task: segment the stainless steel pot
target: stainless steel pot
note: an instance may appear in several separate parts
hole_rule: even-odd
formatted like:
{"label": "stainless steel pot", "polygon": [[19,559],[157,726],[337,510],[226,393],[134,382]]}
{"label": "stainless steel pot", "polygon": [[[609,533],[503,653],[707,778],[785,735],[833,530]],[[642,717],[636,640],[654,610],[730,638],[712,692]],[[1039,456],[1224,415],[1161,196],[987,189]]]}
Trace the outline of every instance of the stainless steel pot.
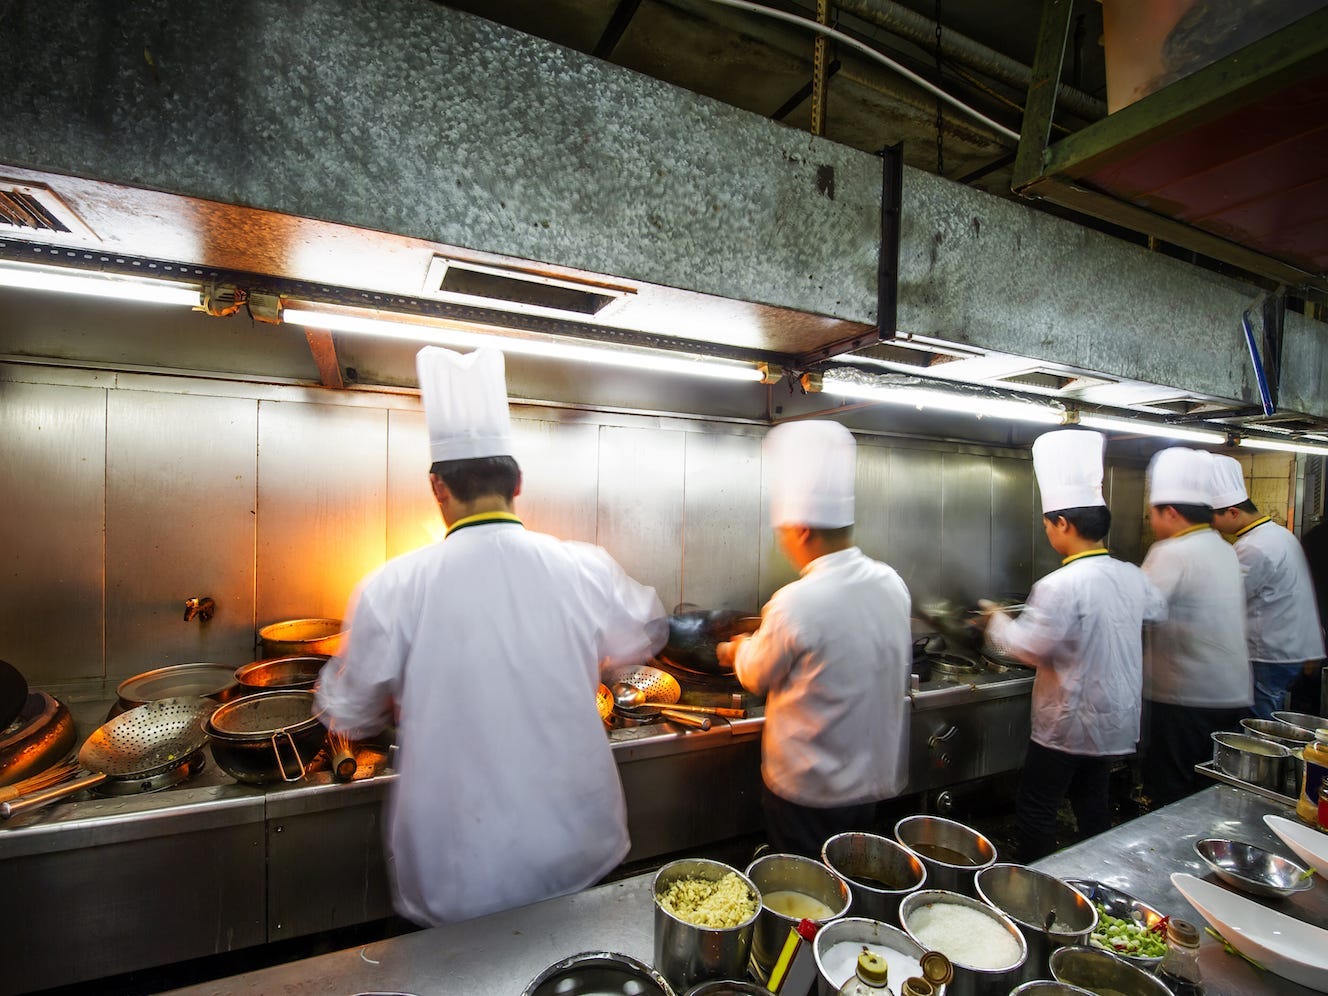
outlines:
{"label": "stainless steel pot", "polygon": [[813,921],[822,925],[844,916],[850,908],[851,894],[848,884],[837,874],[821,863],[800,855],[773,853],[757,858],[747,869],[747,875],[763,898],[752,943],[750,972],[759,982],[766,982],[792,929],[798,925],[801,918],[790,917],[767,906],[768,894],[785,890],[802,894],[825,905],[830,910],[829,915]]}
{"label": "stainless steel pot", "polygon": [[900,820],[894,828],[895,840],[919,856],[926,868],[928,885],[933,889],[949,890],[971,896],[975,894],[974,877],[978,871],[995,863],[997,858],[996,848],[988,838],[962,823],[928,815],[915,815]]}
{"label": "stainless steel pot", "polygon": [[1287,748],[1262,738],[1244,734],[1218,732],[1211,735],[1214,746],[1213,760],[1217,768],[1226,774],[1274,792],[1283,792],[1286,764],[1290,753]]}
{"label": "stainless steel pot", "polygon": [[[926,950],[904,931],[876,920],[853,916],[840,919],[825,925],[817,933],[812,944],[818,973],[816,991],[817,996],[835,996],[849,977],[842,966],[837,970],[830,963],[827,954],[842,943],[872,944],[895,951],[915,961],[920,961]],[[888,982],[891,990],[897,993],[903,980],[892,966]],[[947,987],[940,983],[941,996],[946,993]]]}
{"label": "stainless steel pot", "polygon": [[[651,890],[654,909],[654,964],[668,982],[680,992],[702,981],[723,978],[740,978],[746,973],[757,919],[761,911],[759,891],[749,878],[726,864],[708,859],[682,859],[665,865],[656,873]],[[732,927],[720,928],[702,927],[683,920],[664,909],[659,898],[676,882],[687,879],[699,879],[710,882],[718,881],[729,874],[735,874],[746,885],[755,904],[755,911],[748,919]]]}
{"label": "stainless steel pot", "polygon": [[858,832],[846,832],[831,837],[823,844],[821,860],[848,883],[852,896],[851,915],[889,923],[897,923],[899,905],[905,895],[924,886],[927,875],[925,866],[919,857],[895,841],[873,834]]}
{"label": "stainless steel pot", "polygon": [[913,922],[918,911],[933,904],[955,904],[979,911],[991,919],[1011,936],[1018,948],[1018,960],[1009,965],[994,969],[984,969],[965,965],[943,950],[952,963],[954,975],[947,987],[947,996],[1008,996],[1009,991],[1017,984],[1027,952],[1027,944],[1018,927],[1011,919],[989,905],[974,898],[943,890],[922,890],[911,894],[901,903],[900,916],[902,926],[906,933],[921,946],[928,947],[919,937]]}
{"label": "stainless steel pot", "polygon": [[190,697],[207,698],[219,704],[236,697],[239,691],[236,684],[236,672],[233,666],[208,662],[200,662],[165,666],[136,675],[121,682],[117,688],[117,704],[122,711],[134,708],[147,702],[176,697]]}
{"label": "stainless steel pot", "polygon": [[979,898],[1004,914],[1017,924],[1027,943],[1028,954],[1020,974],[1021,981],[1027,982],[1046,978],[1049,971],[1048,959],[1053,951],[1062,947],[1086,944],[1098,921],[1097,910],[1083,895],[1059,879],[1024,866],[1015,864],[995,864],[977,873],[975,885]]}
{"label": "stainless steel pot", "polygon": [[272,658],[295,655],[334,655],[338,653],[346,635],[342,627],[342,620],[329,618],[303,618],[272,623],[259,629],[258,634],[262,658]]}
{"label": "stainless steel pot", "polygon": [[235,681],[243,688],[246,694],[253,691],[285,689],[311,689],[316,683],[322,668],[330,658],[324,655],[292,655],[254,661],[241,667],[234,672]]}
{"label": "stainless steel pot", "polygon": [[237,780],[249,784],[263,784],[276,781],[296,782],[304,777],[312,761],[325,742],[327,731],[314,714],[314,694],[308,691],[286,690],[264,692],[244,697],[219,707],[205,725],[214,758],[220,767]]}
{"label": "stainless steel pot", "polygon": [[583,952],[562,960],[548,967],[532,980],[522,992],[522,996],[573,996],[577,994],[622,994],[626,996],[676,996],[675,992],[656,970],[627,955],[611,952]]}

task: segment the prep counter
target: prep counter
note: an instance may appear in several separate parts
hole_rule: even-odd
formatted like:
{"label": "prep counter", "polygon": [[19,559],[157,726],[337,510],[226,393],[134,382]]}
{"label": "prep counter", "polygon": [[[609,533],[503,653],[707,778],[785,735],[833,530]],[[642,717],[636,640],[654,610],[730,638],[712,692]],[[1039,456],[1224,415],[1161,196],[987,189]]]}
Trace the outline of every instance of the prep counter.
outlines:
{"label": "prep counter", "polygon": [[[216,996],[222,994],[397,992],[415,994],[517,994],[547,966],[581,951],[617,951],[650,964],[653,960],[652,874],[645,874],[576,894],[457,924],[424,931],[176,991],[183,996]],[[1168,913],[1204,922],[1170,884],[1170,872],[1206,873],[1191,849],[1194,841],[1206,836],[1231,836],[1268,846],[1280,846],[1261,822],[1264,813],[1286,813],[1285,808],[1228,786],[1216,786],[1055,854],[1032,866],[1063,878],[1078,877],[1109,882]],[[1208,996],[1291,996],[1312,991],[1276,976],[1258,971],[1204,933],[1199,959]],[[1321,881],[1314,888],[1285,902],[1287,911],[1319,926],[1328,926],[1328,886]]]}

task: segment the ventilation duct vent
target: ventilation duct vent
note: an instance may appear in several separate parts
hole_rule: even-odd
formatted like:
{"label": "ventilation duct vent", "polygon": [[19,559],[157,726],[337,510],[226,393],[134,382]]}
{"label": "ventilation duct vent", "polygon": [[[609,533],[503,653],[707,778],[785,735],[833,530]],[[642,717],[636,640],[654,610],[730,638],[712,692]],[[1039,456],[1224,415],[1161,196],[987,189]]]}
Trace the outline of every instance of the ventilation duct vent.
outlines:
{"label": "ventilation duct vent", "polygon": [[600,318],[634,292],[630,288],[550,276],[521,269],[492,266],[435,257],[430,266],[424,290],[430,295],[464,303],[513,311],[580,318]]}
{"label": "ventilation duct vent", "polygon": [[36,232],[64,234],[77,234],[92,237],[92,233],[60,198],[45,185],[20,183],[0,176],[0,233],[13,229],[27,237]]}
{"label": "ventilation duct vent", "polygon": [[1325,464],[1328,460],[1323,456],[1311,456],[1306,459],[1304,483],[1304,493],[1308,514],[1301,519],[1310,523],[1317,523],[1323,520],[1325,509]]}

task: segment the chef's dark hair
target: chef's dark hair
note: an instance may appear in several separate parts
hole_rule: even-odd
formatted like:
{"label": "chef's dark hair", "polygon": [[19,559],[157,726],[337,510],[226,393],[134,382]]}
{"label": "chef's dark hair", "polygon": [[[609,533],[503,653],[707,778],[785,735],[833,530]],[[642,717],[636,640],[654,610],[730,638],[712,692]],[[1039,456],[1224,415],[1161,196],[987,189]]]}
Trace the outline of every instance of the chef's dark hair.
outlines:
{"label": "chef's dark hair", "polygon": [[1248,499],[1232,506],[1228,506],[1219,508],[1214,508],[1214,513],[1220,513],[1229,511],[1232,507],[1251,514],[1258,514],[1258,508],[1252,501]]}
{"label": "chef's dark hair", "polygon": [[1065,518],[1082,538],[1093,541],[1100,541],[1108,534],[1111,522],[1111,512],[1104,506],[1087,506],[1062,509],[1044,513],[1044,518],[1054,524],[1058,518]]}
{"label": "chef's dark hair", "polygon": [[520,478],[519,465],[510,455],[440,461],[431,464],[430,472],[439,477],[458,500],[468,502],[484,496],[497,495],[511,501],[514,497]]}
{"label": "chef's dark hair", "polygon": [[1214,512],[1212,506],[1195,504],[1162,503],[1153,505],[1158,509],[1169,507],[1173,508],[1181,518],[1193,525],[1211,524]]}

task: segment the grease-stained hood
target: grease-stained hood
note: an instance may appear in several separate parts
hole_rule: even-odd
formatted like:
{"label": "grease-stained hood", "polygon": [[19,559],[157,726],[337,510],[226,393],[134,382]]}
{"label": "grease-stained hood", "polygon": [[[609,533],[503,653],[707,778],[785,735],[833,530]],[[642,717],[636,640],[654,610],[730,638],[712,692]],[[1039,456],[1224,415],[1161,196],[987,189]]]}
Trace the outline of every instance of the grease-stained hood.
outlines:
{"label": "grease-stained hood", "polygon": [[[269,0],[16,3],[0,27],[0,87],[11,97],[0,141],[0,262],[22,260],[160,275],[364,308],[409,311],[550,335],[772,363],[795,372],[844,363],[866,377],[950,380],[1135,411],[1243,417],[1260,399],[1241,326],[1260,290],[909,167],[892,183],[884,158],[842,146],[458,11],[420,0],[326,4]],[[1328,418],[1319,354],[1325,326],[1291,314],[1280,333],[1282,407],[1311,423]],[[0,354],[40,354],[26,342]]]}

